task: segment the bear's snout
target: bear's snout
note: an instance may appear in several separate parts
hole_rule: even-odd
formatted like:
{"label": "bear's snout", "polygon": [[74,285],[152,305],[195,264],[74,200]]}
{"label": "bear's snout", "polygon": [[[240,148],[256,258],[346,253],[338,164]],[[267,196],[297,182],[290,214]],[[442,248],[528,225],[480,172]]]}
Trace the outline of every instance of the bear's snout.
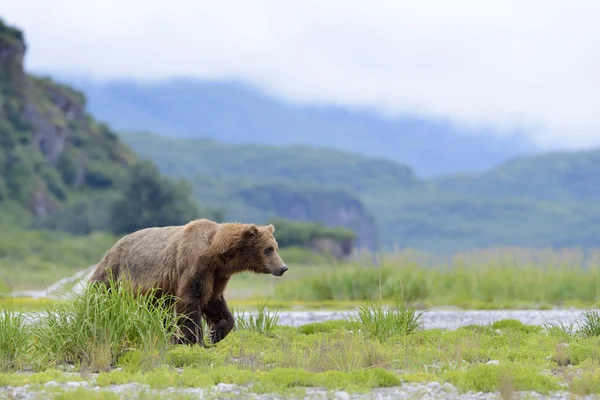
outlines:
{"label": "bear's snout", "polygon": [[282,267],[277,270],[272,272],[273,275],[278,276],[282,276],[288,269],[289,268],[285,265],[282,266]]}

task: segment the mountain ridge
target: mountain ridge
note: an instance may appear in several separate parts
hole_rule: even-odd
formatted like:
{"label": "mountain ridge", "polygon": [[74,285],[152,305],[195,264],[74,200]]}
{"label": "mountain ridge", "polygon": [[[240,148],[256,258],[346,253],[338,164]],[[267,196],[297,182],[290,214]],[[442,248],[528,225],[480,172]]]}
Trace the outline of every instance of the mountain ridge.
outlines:
{"label": "mountain ridge", "polygon": [[506,138],[495,135],[486,130],[467,132],[444,121],[407,116],[393,120],[363,109],[325,105],[310,105],[288,102],[263,93],[258,89],[240,82],[205,81],[190,79],[175,79],[163,82],[142,84],[132,80],[119,80],[99,82],[89,78],[57,73],[52,73],[54,77],[79,89],[88,96],[90,109],[99,119],[107,122],[119,131],[152,131],[168,137],[203,137],[212,138],[228,143],[289,145],[294,144],[333,148],[349,152],[357,152],[363,155],[388,159],[412,166],[417,175],[424,178],[460,171],[483,171],[513,156],[531,154],[539,149],[526,138],[515,135]]}

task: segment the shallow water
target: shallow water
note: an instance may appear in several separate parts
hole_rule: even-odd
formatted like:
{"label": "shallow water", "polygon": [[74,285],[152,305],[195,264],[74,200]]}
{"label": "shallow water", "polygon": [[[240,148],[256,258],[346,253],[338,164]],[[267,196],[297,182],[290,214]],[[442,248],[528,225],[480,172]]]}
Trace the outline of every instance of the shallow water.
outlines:
{"label": "shallow water", "polygon": [[[516,319],[525,324],[538,325],[546,323],[562,323],[567,325],[580,323],[584,310],[558,309],[560,310],[428,310],[423,312],[421,319],[424,328],[429,329],[434,328],[455,329],[461,326],[472,324],[486,324],[503,319]],[[335,319],[344,319],[343,315],[351,313],[350,311],[286,311],[280,313],[279,323],[283,325],[296,326],[314,322],[320,322]]]}

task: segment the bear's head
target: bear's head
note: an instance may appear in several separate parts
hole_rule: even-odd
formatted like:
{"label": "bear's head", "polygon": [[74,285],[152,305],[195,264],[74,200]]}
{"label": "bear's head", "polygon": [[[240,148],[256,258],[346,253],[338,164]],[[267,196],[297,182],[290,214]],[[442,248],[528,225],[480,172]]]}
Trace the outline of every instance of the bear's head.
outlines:
{"label": "bear's head", "polygon": [[213,239],[213,243],[226,270],[233,274],[240,272],[247,271],[260,274],[271,274],[275,276],[282,276],[288,269],[278,253],[278,245],[273,234],[275,230],[274,225],[262,226],[258,226],[254,224],[223,224],[221,228],[217,231]]}

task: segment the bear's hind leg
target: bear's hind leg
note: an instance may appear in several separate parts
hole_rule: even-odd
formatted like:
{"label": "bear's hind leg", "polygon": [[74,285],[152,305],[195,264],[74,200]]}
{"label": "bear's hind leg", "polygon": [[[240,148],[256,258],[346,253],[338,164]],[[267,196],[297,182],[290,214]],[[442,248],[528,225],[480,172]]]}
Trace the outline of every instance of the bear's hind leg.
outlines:
{"label": "bear's hind leg", "polygon": [[207,305],[203,308],[203,312],[206,317],[207,321],[211,326],[210,335],[211,343],[215,344],[224,339],[231,331],[234,327],[235,323],[234,317],[229,309],[223,296],[222,295],[217,299],[210,300]]}

